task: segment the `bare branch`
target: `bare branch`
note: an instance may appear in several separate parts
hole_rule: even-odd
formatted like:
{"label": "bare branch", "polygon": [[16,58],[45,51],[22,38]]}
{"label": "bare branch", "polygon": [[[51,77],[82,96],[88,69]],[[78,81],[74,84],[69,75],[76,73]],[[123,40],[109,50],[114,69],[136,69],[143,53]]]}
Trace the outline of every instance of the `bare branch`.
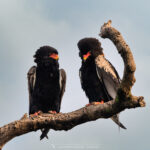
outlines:
{"label": "bare branch", "polygon": [[125,101],[118,106],[118,105],[119,104],[114,101],[116,100],[110,101],[102,105],[95,105],[97,106],[92,105],[88,107],[84,107],[78,110],[68,113],[62,113],[54,115],[50,114],[41,114],[41,115],[37,117],[32,119],[27,117],[27,116],[22,118],[21,120],[15,121],[11,123],[0,128],[0,145],[2,146],[7,142],[13,138],[17,136],[23,135],[23,134],[47,127],[50,127],[51,129],[58,130],[65,130],[65,131],[69,130],[78,125],[86,122],[95,120],[101,118],[108,118],[114,115],[115,114],[120,112],[127,108],[129,108],[142,107],[141,102],[143,101],[143,97],[139,97],[141,98],[135,100],[135,99],[127,101]]}
{"label": "bare branch", "polygon": [[121,85],[119,91],[120,92],[125,95],[125,100],[126,98],[126,97],[130,96],[131,92],[131,89],[136,80],[135,81],[134,73],[136,69],[136,67],[132,53],[129,47],[126,43],[119,31],[112,27],[111,26],[111,20],[109,20],[108,23],[103,23],[105,24],[101,27],[101,31],[99,35],[103,38],[107,38],[111,40],[113,42],[117,49],[123,59],[125,68],[124,69],[124,73]]}
{"label": "bare branch", "polygon": [[42,114],[39,116],[35,118],[28,118],[27,114],[26,114],[19,120],[6,125],[0,128],[0,149],[9,141],[15,137],[18,136],[34,131],[36,131],[40,129],[48,127],[55,130],[64,130],[66,131],[71,129],[76,126],[87,122],[96,120],[100,118],[108,118],[126,109],[134,108],[139,107],[144,107],[145,105],[144,99],[142,96],[140,97],[133,96],[131,93],[131,89],[135,81],[134,73],[136,69],[135,63],[133,57],[133,56],[129,47],[125,42],[119,31],[118,32],[115,28],[111,27],[111,21],[108,21],[108,23],[106,23],[101,27],[101,31],[100,36],[104,38],[109,38],[115,45],[118,51],[121,55],[123,59],[125,68],[124,69],[124,74],[122,82],[120,87],[118,90],[117,94],[116,99],[103,104],[97,105],[92,105],[88,107],[84,107],[78,110],[68,113],[61,113],[53,115],[51,114]]}

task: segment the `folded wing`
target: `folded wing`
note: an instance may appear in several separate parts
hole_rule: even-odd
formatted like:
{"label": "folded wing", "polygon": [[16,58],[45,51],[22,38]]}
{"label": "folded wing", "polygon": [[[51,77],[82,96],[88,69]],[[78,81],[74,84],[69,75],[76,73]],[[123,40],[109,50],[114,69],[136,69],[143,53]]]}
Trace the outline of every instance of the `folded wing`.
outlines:
{"label": "folded wing", "polygon": [[[110,95],[112,99],[115,99],[117,92],[118,87],[119,89],[120,83],[121,81],[119,76],[116,70],[112,64],[106,59],[105,60],[104,56],[99,56],[95,59],[97,75],[98,76],[100,80],[103,85],[105,91],[109,98]],[[111,118],[117,125],[118,123],[118,126],[124,129],[126,129],[126,128],[119,120],[119,114],[117,114],[111,117]]]}
{"label": "folded wing", "polygon": [[66,73],[64,69],[60,69],[60,99],[62,102],[62,98],[64,94],[66,86]]}
{"label": "folded wing", "polygon": [[36,76],[36,66],[32,66],[29,70],[27,74],[28,81],[28,85],[29,99],[29,115],[31,111],[30,108],[31,110],[32,100],[32,94],[35,86]]}
{"label": "folded wing", "polygon": [[116,70],[110,62],[102,56],[99,57],[95,59],[97,60],[95,61],[96,65],[97,74],[100,80],[103,84],[106,90],[106,91],[112,98],[113,100],[115,97],[117,92],[117,88],[118,89],[120,85],[120,81],[121,81],[119,76]]}

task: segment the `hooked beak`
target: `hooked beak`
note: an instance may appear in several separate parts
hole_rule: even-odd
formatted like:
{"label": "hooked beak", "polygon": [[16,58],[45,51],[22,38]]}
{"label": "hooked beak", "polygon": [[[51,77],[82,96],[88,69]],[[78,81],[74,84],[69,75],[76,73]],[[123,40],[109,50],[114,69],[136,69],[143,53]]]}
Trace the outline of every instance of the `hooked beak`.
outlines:
{"label": "hooked beak", "polygon": [[58,54],[52,53],[54,54],[52,54],[48,57],[55,59],[56,60],[60,59],[59,58]]}
{"label": "hooked beak", "polygon": [[85,62],[90,55],[91,57],[91,52],[89,51],[87,54],[83,55],[83,59]]}

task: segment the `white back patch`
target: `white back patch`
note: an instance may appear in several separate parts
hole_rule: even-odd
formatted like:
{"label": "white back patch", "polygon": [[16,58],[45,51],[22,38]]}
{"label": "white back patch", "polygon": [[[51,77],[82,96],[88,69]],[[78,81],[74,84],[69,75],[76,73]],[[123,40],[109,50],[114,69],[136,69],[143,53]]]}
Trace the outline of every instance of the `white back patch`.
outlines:
{"label": "white back patch", "polygon": [[116,80],[117,77],[114,71],[109,63],[104,57],[105,56],[99,55],[100,56],[96,57],[95,62],[98,67],[105,70],[107,72],[111,74],[113,78],[115,78]]}

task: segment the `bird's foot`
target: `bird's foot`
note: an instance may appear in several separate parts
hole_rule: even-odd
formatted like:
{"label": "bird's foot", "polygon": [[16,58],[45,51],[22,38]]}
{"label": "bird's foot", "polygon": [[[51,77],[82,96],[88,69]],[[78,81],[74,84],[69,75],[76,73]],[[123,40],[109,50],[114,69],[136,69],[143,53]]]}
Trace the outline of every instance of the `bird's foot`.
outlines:
{"label": "bird's foot", "polygon": [[38,111],[37,113],[36,111],[33,115],[37,116],[43,113],[42,111]]}
{"label": "bird's foot", "polygon": [[86,107],[90,106],[91,105],[95,105],[104,104],[104,101],[102,100],[99,102],[94,102],[87,104],[86,103]]}
{"label": "bird's foot", "polygon": [[56,114],[58,112],[54,111],[50,110],[50,111],[47,112],[51,114]]}
{"label": "bird's foot", "polygon": [[95,105],[104,104],[104,101],[102,100],[99,102],[92,102],[91,104]]}
{"label": "bird's foot", "polygon": [[38,112],[33,113],[35,114],[30,114],[30,117],[33,118],[34,118],[40,115],[41,113],[42,115],[42,111],[38,111]]}
{"label": "bird's foot", "polygon": [[90,103],[85,105],[87,107],[93,104]]}

